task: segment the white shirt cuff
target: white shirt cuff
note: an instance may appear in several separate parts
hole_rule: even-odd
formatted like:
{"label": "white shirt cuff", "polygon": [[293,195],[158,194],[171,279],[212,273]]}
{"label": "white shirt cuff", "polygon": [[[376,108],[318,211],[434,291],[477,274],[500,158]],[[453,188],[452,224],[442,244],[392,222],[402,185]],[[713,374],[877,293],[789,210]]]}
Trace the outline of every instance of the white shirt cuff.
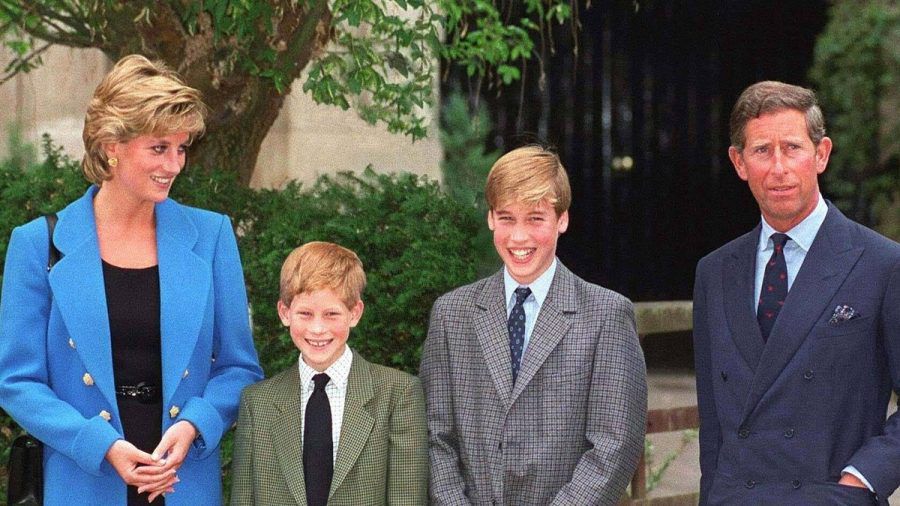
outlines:
{"label": "white shirt cuff", "polygon": [[842,470],[842,474],[847,473],[851,474],[857,478],[873,493],[876,493],[871,485],[861,473],[853,466],[847,466]]}

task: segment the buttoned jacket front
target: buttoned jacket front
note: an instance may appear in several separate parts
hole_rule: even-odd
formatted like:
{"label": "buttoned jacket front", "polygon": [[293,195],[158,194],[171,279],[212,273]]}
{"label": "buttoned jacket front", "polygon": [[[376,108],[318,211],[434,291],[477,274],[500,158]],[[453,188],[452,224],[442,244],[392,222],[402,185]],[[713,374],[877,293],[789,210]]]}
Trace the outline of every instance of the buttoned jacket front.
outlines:
{"label": "buttoned jacket front", "polygon": [[[701,504],[753,505],[758,504],[872,504],[874,496],[867,490],[837,484],[845,467],[851,464],[871,483],[883,504],[900,483],[900,414],[885,418],[891,391],[900,391],[900,246],[843,216],[832,204],[785,300],[767,341],[763,341],[754,310],[754,276],[760,226],[702,259],[698,265],[694,293],[694,329],[700,428]],[[831,318],[851,307],[858,316],[850,319]]]}
{"label": "buttoned jacket front", "polygon": [[[48,237],[45,219],[40,218],[13,230],[6,257],[0,313],[0,404],[16,421],[44,443],[45,505],[125,504],[126,486],[104,457],[111,444],[124,436],[116,400],[107,306],[92,201],[97,188],[93,185],[84,196],[59,212],[53,240],[63,257],[47,273]],[[178,420],[189,420],[202,436],[196,441],[178,472],[181,481],[166,499],[168,505],[221,503],[218,442],[234,421],[241,389],[262,378],[249,327],[247,298],[235,238],[228,217],[165,200],[155,206],[159,273],[162,368],[163,432]]]}

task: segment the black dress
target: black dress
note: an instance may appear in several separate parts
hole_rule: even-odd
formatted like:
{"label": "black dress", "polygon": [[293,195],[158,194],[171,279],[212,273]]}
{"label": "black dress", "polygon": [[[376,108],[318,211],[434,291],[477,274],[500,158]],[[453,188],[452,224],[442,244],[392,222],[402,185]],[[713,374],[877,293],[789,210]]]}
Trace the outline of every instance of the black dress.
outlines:
{"label": "black dress", "polygon": [[[117,402],[126,440],[145,452],[151,453],[161,439],[162,409],[161,333],[160,328],[160,298],[158,266],[133,269],[114,266],[103,261],[103,271],[110,328],[113,368],[117,393]],[[132,387],[139,385],[156,389],[157,395],[133,397],[121,394],[119,390],[121,386]],[[146,505],[148,494],[137,494],[137,488],[128,486],[128,505]],[[156,506],[165,504],[161,495],[152,504]]]}

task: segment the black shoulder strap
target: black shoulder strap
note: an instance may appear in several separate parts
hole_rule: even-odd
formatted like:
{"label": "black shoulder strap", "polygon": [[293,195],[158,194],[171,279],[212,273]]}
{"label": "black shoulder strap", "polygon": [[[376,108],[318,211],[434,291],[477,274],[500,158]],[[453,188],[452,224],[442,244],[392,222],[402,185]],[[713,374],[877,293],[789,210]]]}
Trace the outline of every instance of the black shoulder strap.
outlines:
{"label": "black shoulder strap", "polygon": [[51,214],[45,215],[46,223],[47,221],[49,250],[48,258],[47,271],[49,272],[55,264],[62,256],[61,252],[56,247],[53,241],[53,235],[55,226],[58,218],[56,214]]}

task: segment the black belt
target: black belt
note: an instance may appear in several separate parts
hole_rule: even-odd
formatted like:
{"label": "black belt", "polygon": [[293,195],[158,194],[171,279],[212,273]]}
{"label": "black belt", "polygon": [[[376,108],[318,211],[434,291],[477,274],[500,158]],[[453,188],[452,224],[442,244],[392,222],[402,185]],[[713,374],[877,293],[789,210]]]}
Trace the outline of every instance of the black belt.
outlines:
{"label": "black belt", "polygon": [[161,394],[160,389],[156,385],[145,382],[141,382],[136,385],[120,385],[115,387],[116,395],[122,397],[134,399],[144,404],[149,404],[161,402]]}

